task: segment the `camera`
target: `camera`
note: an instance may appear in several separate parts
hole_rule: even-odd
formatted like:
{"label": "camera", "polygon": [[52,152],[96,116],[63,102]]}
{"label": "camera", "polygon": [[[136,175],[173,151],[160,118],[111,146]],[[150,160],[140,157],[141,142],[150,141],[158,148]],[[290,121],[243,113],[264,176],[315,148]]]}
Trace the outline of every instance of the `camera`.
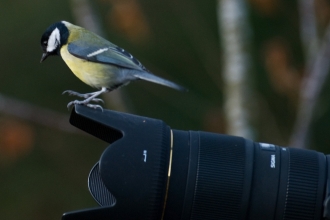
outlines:
{"label": "camera", "polygon": [[108,110],[101,111],[89,108],[82,105],[76,105],[71,114],[70,123],[82,130],[110,144],[101,155],[100,159],[91,170],[88,179],[88,187],[92,196],[100,206],[88,209],[68,212],[63,214],[62,220],[96,220],[129,219],[158,220],[195,219],[206,220],[210,219],[233,220],[250,219],[248,220],[330,219],[329,207],[330,181],[329,156],[316,151],[282,147],[271,144],[254,142],[245,138],[199,131],[185,131],[172,129],[161,120]]}

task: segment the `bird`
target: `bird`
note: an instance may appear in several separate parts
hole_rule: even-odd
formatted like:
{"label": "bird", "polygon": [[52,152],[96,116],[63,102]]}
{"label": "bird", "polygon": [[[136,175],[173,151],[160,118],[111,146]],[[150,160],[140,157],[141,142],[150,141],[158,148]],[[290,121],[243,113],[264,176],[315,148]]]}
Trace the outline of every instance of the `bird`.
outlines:
{"label": "bird", "polygon": [[40,62],[43,62],[48,57],[54,55],[60,55],[71,71],[82,81],[93,88],[97,89],[97,91],[84,94],[69,90],[64,91],[62,94],[66,93],[85,99],[80,101],[76,100],[69,102],[67,106],[69,108],[74,105],[78,104],[85,105],[94,109],[98,108],[103,109],[100,105],[94,104],[90,104],[91,101],[99,102],[103,102],[103,99],[95,98],[104,93],[112,91],[130,83],[131,81],[143,80],[169,87],[181,91],[187,91],[187,89],[175,83],[155,75],[143,66],[139,60],[138,60],[128,52],[100,36],[82,27],[70,23],[66,21],[59,21],[49,26],[43,34],[41,38],[41,46],[43,53]]}

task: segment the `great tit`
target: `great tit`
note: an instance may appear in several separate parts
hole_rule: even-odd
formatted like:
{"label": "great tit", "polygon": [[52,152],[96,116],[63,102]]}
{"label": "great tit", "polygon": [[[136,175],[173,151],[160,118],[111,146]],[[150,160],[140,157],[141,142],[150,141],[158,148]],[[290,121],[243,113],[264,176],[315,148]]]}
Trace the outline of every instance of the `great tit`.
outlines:
{"label": "great tit", "polygon": [[133,81],[138,80],[144,80],[173,88],[182,91],[186,91],[185,88],[174,83],[154,75],[148,70],[135,58],[125,50],[90,31],[65,21],[60,21],[49,26],[41,37],[41,45],[43,54],[40,62],[44,61],[49,55],[60,55],[71,70],[80,80],[92,87],[99,89],[99,91],[83,94],[78,93],[71,90],[64,91],[63,94],[66,93],[84,98],[83,102],[76,100],[69,103],[67,107],[77,104],[83,104],[93,108],[103,108],[99,105],[89,104],[90,101],[103,101],[95,97],[103,93],[109,92]]}

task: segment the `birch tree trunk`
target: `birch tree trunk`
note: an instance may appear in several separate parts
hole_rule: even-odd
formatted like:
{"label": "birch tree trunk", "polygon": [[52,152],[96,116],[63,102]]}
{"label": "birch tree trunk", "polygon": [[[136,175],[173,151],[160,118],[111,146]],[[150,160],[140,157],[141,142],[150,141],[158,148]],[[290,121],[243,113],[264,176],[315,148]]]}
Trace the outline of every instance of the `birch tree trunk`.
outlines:
{"label": "birch tree trunk", "polygon": [[328,25],[326,32],[316,56],[313,62],[309,62],[312,64],[307,68],[307,72],[301,87],[300,98],[300,103],[298,109],[297,117],[293,133],[291,137],[290,146],[300,148],[307,148],[308,141],[310,128],[312,122],[313,116],[315,109],[320,93],[330,69],[330,25]]}
{"label": "birch tree trunk", "polygon": [[251,31],[248,20],[246,1],[242,0],[218,0],[218,11],[217,9],[218,18],[219,32],[222,46],[223,68],[224,95],[225,103],[225,117],[227,121],[227,130],[228,134],[240,136],[247,138],[252,138],[252,130],[250,123],[251,116],[249,110],[251,106],[250,103],[254,101],[249,100],[250,90],[250,80],[248,75],[250,68],[249,39]]}
{"label": "birch tree trunk", "polygon": [[290,146],[298,148],[308,148],[309,136],[310,130],[317,101],[326,78],[329,73],[330,67],[330,24],[328,26],[320,46],[317,33],[314,3],[314,0],[299,0],[300,21],[301,37],[306,59],[306,67],[307,65],[305,76],[300,89],[300,100],[297,113],[297,116],[290,142]]}

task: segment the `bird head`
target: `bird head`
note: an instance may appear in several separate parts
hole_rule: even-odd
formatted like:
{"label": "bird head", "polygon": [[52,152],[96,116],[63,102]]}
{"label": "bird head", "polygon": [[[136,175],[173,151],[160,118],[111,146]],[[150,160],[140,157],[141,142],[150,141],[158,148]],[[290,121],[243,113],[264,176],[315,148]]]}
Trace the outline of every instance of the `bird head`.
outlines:
{"label": "bird head", "polygon": [[60,48],[67,43],[68,38],[69,34],[69,31],[67,27],[68,22],[62,21],[53,24],[47,28],[41,38],[41,45],[43,52],[43,54],[40,62],[43,62],[48,56],[53,55],[58,55],[60,51]]}

